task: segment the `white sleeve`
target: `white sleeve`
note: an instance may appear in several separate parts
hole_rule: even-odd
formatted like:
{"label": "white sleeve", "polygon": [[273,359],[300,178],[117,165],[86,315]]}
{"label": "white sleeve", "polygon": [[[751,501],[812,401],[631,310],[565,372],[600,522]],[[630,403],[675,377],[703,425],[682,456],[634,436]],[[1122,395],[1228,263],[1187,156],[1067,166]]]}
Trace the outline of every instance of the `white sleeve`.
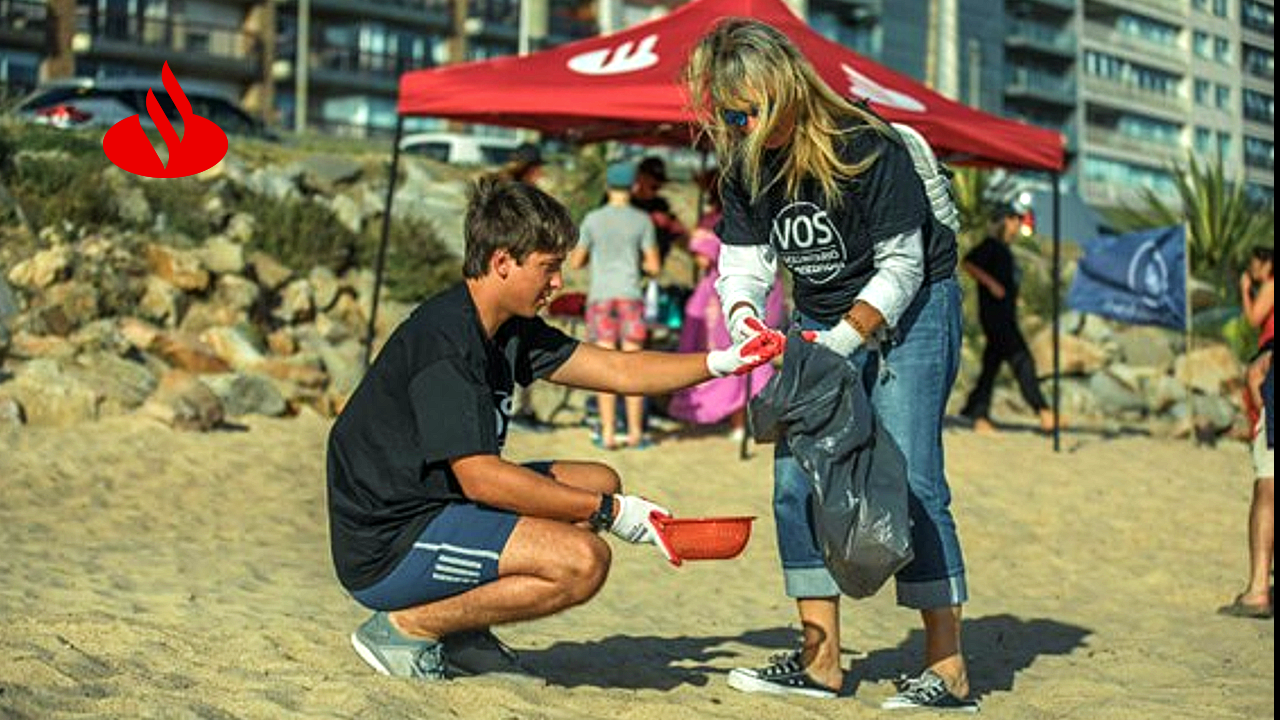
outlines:
{"label": "white sleeve", "polygon": [[923,283],[924,254],[922,233],[919,228],[876,242],[874,253],[875,273],[857,296],[857,300],[867,303],[879,311],[888,327],[894,327]]}
{"label": "white sleeve", "polygon": [[718,264],[720,275],[715,286],[725,313],[738,302],[748,302],[756,311],[757,315],[763,319],[767,295],[774,285],[776,276],[776,257],[770,245],[736,245],[722,244]]}

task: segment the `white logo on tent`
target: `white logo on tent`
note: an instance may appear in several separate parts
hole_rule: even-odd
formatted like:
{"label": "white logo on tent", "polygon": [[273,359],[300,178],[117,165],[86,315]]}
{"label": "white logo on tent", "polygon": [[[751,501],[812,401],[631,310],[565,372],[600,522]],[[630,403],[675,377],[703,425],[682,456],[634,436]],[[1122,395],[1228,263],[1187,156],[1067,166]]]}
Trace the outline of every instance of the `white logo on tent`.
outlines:
{"label": "white logo on tent", "polygon": [[572,58],[567,63],[567,67],[572,71],[587,75],[614,75],[639,71],[657,65],[660,59],[653,51],[658,39],[657,34],[644,37],[638,44],[628,41],[613,48],[607,48],[583,53]]}
{"label": "white logo on tent", "polygon": [[849,66],[842,63],[841,68],[846,75],[850,84],[849,92],[853,97],[864,98],[876,104],[893,107],[902,110],[912,112],[924,112],[925,106],[919,101],[903,93],[887,88]]}

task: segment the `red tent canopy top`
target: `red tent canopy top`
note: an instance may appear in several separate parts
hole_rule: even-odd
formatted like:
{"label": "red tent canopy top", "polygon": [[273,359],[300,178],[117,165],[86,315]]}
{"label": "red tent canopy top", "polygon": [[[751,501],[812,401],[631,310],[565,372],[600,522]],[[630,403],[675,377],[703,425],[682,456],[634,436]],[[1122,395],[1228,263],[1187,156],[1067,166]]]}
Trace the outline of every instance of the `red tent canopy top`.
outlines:
{"label": "red tent canopy top", "polygon": [[780,0],[695,0],[664,16],[614,34],[590,38],[521,57],[513,56],[405,73],[400,80],[398,112],[402,115],[431,116],[478,123],[528,128],[582,142],[616,139],[645,143],[690,144],[693,138],[690,113],[678,77],[693,46],[721,17],[755,17],[782,31],[793,40],[831,87],[851,97],[867,99],[882,117],[914,126],[931,142],[938,154],[952,163],[1061,172],[1065,166],[1065,141],[1060,133],[995,116],[952,101],[907,77],[876,64],[814,32]]}

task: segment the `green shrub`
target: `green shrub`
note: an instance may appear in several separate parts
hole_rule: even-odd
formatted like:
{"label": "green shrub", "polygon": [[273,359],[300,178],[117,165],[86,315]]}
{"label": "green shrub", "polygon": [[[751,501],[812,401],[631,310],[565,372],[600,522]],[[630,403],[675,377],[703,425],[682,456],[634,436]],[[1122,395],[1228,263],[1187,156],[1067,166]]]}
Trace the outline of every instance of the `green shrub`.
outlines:
{"label": "green shrub", "polygon": [[[461,260],[440,241],[431,222],[419,219],[396,219],[390,225],[384,268],[384,284],[390,298],[407,303],[420,301],[461,280]],[[381,230],[381,222],[370,222],[360,242],[358,261],[360,267],[375,269]]]}
{"label": "green shrub", "polygon": [[[153,218],[162,214],[165,218],[167,231],[185,236],[196,242],[201,242],[215,230],[203,206],[208,193],[208,184],[192,177],[171,179],[145,180],[138,183],[151,209]],[[145,226],[132,229],[147,230],[153,226],[149,223]]]}
{"label": "green shrub", "polygon": [[233,211],[250,214],[256,218],[256,232],[247,246],[267,252],[291,268],[302,270],[318,265],[324,265],[340,273],[349,268],[355,260],[358,237],[340,222],[331,210],[320,203],[300,198],[275,199],[245,188],[238,188],[229,206]]}

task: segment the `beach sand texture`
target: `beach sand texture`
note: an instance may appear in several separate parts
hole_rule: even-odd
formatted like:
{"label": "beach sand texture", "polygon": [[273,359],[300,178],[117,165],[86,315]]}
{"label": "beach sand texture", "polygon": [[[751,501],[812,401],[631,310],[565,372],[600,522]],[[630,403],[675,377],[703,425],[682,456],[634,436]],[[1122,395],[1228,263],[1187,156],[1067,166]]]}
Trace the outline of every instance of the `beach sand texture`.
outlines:
{"label": "beach sand texture", "polygon": [[[770,447],[742,462],[735,444],[721,437],[666,438],[650,450],[609,453],[593,448],[583,427],[511,438],[510,458],[605,458],[620,469],[630,491],[651,497],[683,515],[759,515],[750,545],[738,560],[669,566],[653,548],[613,544],[615,561],[610,580],[595,601],[557,616],[497,631],[552,683],[544,688],[480,678],[430,684],[379,677],[356,657],[347,636],[366,615],[337,585],[329,561],[324,500],[324,446],[329,421],[305,414],[286,420],[251,418],[242,429],[200,434],[176,432],[141,418],[120,418],[69,428],[0,428],[0,717],[5,720],[363,718],[597,718],[610,720],[871,718],[900,716],[878,708],[897,673],[916,670],[921,644],[918,615],[895,607],[892,589],[841,608],[856,694],[834,701],[749,695],[727,688],[724,676],[734,666],[759,663],[796,643],[795,609],[782,593],[770,509]],[[1245,522],[1251,488],[1248,452],[1236,442],[1206,450],[1182,441],[1069,432],[1057,454],[1049,440],[1025,431],[989,438],[955,428],[946,434],[949,472],[970,573],[966,639],[971,679],[985,718],[1017,720],[1252,720],[1274,716],[1274,623],[1219,617],[1213,610],[1242,588],[1246,567]]]}

